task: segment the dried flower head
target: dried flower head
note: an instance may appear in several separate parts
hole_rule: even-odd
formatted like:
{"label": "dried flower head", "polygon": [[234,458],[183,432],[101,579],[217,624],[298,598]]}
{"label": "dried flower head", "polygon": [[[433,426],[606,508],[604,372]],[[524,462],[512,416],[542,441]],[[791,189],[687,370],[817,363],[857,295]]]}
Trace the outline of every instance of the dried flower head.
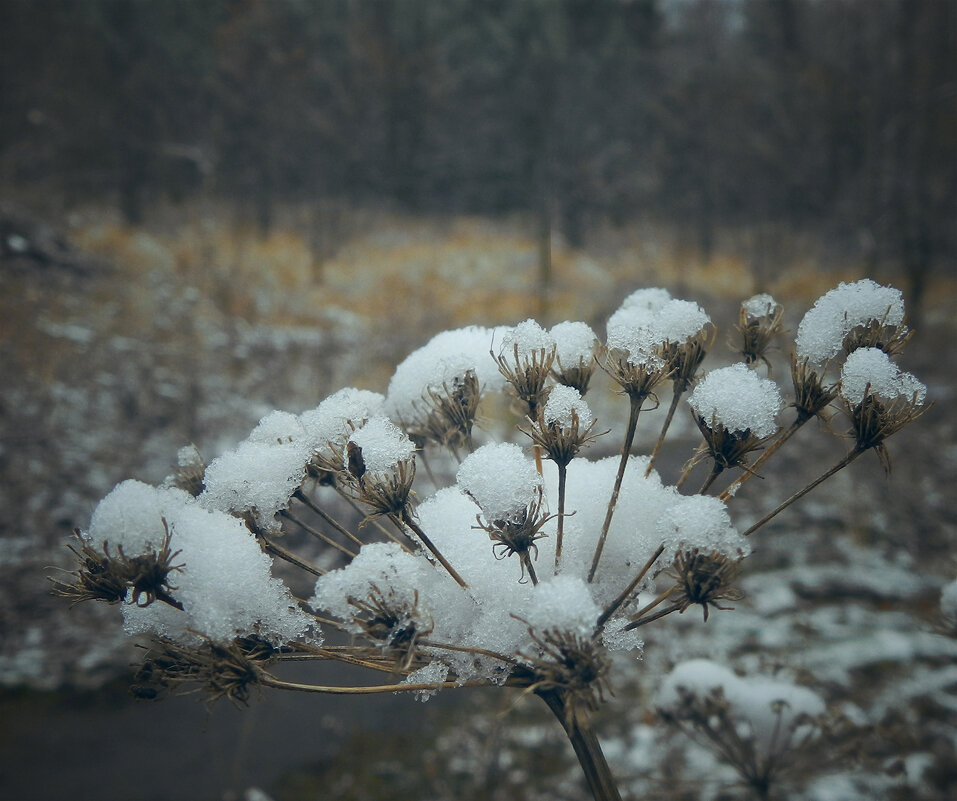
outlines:
{"label": "dried flower head", "polygon": [[361,447],[350,441],[349,448],[348,468],[340,474],[340,482],[353,493],[354,497],[370,509],[370,518],[385,516],[402,516],[412,506],[412,487],[415,476],[415,458],[404,459],[396,463],[389,472],[373,472],[366,469]]}
{"label": "dried flower head", "polygon": [[716,329],[709,323],[694,335],[681,342],[665,341],[656,348],[656,352],[665,363],[667,375],[673,382],[675,392],[682,393],[690,387],[694,380],[698,369],[705,357],[713,342]]}
{"label": "dried flower head", "polygon": [[617,348],[610,348],[604,344],[599,347],[598,362],[602,368],[621,388],[623,393],[639,404],[649,397],[654,397],[654,391],[661,382],[670,375],[666,362],[661,358],[640,362],[633,361],[627,351]]}
{"label": "dried flower head", "polygon": [[760,437],[753,434],[749,428],[739,431],[728,429],[713,416],[709,421],[698,415],[694,415],[694,419],[704,438],[704,442],[685,467],[686,471],[709,459],[714,461],[716,471],[737,467],[747,469],[748,463],[747,454],[762,449],[770,437]]}
{"label": "dried flower head", "polygon": [[425,442],[434,442],[454,450],[460,446],[472,450],[472,428],[475,421],[481,394],[478,378],[474,370],[468,370],[461,376],[456,376],[451,382],[443,382],[439,390],[429,386],[420,403],[415,403],[416,409],[421,415],[405,427],[410,437]]}
{"label": "dried flower head", "polygon": [[799,419],[809,419],[814,416],[818,416],[825,420],[824,411],[836,397],[838,393],[838,384],[825,384],[826,365],[821,367],[819,371],[811,366],[809,358],[800,358],[793,352],[790,357],[791,374],[794,391],[794,400],[793,404],[797,411]]}
{"label": "dried flower head", "polygon": [[53,592],[56,596],[72,598],[77,603],[88,600],[101,600],[112,604],[128,599],[137,606],[145,607],[158,600],[180,609],[184,607],[170,593],[176,589],[169,581],[170,573],[181,570],[183,566],[172,564],[180,551],[170,551],[171,532],[164,517],[165,536],[159,550],[151,548],[145,553],[129,558],[119,546],[116,555],[111,554],[108,543],[104,541],[102,550],[98,550],[89,543],[77,529],[74,533],[80,544],[78,548],[72,545],[68,546],[77,558],[80,567],[73,575],[74,579],[71,583],[55,582]]}
{"label": "dried flower head", "polygon": [[721,610],[727,610],[732,607],[721,606],[720,601],[738,601],[743,597],[743,593],[733,586],[740,571],[740,560],[733,560],[718,552],[702,553],[697,549],[678,553],[671,570],[665,572],[675,580],[678,588],[674,601],[678,606],[681,613],[693,605],[700,605],[703,610],[704,622],[708,620],[710,607]]}
{"label": "dried flower head", "polygon": [[267,643],[256,638],[238,638],[227,644],[221,644],[205,638],[200,646],[185,646],[166,639],[155,639],[135,675],[134,694],[142,698],[151,698],[167,692],[192,692],[184,688],[190,685],[200,685],[195,689],[207,691],[211,703],[225,697],[238,706],[248,704],[251,688],[260,684],[263,669],[276,655],[275,649]]}
{"label": "dried flower head", "polygon": [[591,417],[591,413],[581,397],[580,390],[562,385],[551,390],[547,404],[543,407],[539,407],[538,416],[527,431],[523,430],[537,446],[541,447],[548,457],[558,465],[565,468],[583,446],[595,441],[598,435],[591,434],[598,422]]}
{"label": "dried flower head", "polygon": [[559,384],[576,389],[581,395],[585,395],[597,363],[593,355],[588,358],[579,357],[577,363],[574,362],[568,365],[564,364],[559,356],[556,357],[552,371],[552,375]]}
{"label": "dried flower head", "polygon": [[198,449],[193,444],[180,449],[177,456],[177,464],[172,475],[166,479],[166,485],[184,490],[194,497],[198,497],[203,491],[205,487],[204,478],[206,465]]}
{"label": "dried flower head", "polygon": [[858,325],[851,329],[842,342],[845,353],[849,354],[861,348],[876,348],[891,356],[901,353],[915,333],[902,323],[891,325],[886,322],[889,310],[882,320],[873,319]]}
{"label": "dried flower head", "polygon": [[890,360],[886,353],[876,348],[859,348],[849,355],[842,369],[840,388],[840,395],[852,423],[852,432],[855,438],[857,452],[874,448],[886,472],[890,472],[890,459],[883,441],[918,418],[930,407],[925,404],[927,388],[911,374],[902,372]]}
{"label": "dried flower head", "polygon": [[524,404],[526,415],[533,418],[537,415],[537,409],[545,400],[545,386],[555,357],[555,347],[541,347],[522,351],[518,342],[513,342],[510,350],[505,349],[497,356],[492,352],[493,357],[499,365],[500,372],[506,379],[518,400]]}
{"label": "dried flower head", "polygon": [[540,652],[536,654],[520,654],[522,661],[514,674],[514,683],[540,695],[548,701],[548,694],[556,694],[560,698],[567,725],[582,722],[604,702],[611,662],[604,647],[593,638],[565,631],[548,629],[540,635],[530,625],[527,631]]}
{"label": "dried flower head", "polygon": [[434,628],[432,621],[424,619],[418,608],[419,593],[415,590],[411,606],[400,602],[392,595],[381,591],[378,586],[372,585],[366,599],[350,599],[349,603],[358,611],[353,619],[367,638],[396,654],[396,670],[400,672],[409,670],[416,656],[419,638],[428,636]]}
{"label": "dried flower head", "polygon": [[771,366],[766,354],[774,339],[783,334],[783,307],[767,294],[759,294],[742,303],[736,328],[741,338],[737,350],[742,356],[746,364],[752,365],[759,361],[764,362],[770,374]]}
{"label": "dried flower head", "polygon": [[544,501],[542,487],[538,486],[530,503],[515,513],[503,519],[484,520],[482,515],[476,515],[477,528],[486,532],[493,543],[493,552],[498,560],[518,554],[522,568],[522,582],[527,572],[533,583],[537,583],[537,578],[532,562],[531,554],[534,550],[536,560],[538,555],[536,541],[544,537],[540,529],[555,516],[543,511]]}

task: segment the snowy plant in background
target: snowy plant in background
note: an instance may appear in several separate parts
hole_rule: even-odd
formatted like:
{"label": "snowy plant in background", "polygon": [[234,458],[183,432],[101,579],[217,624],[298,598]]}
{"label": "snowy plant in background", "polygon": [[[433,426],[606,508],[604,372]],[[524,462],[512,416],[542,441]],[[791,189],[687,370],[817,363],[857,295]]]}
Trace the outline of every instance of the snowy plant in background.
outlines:
{"label": "snowy plant in background", "polygon": [[[198,683],[212,695],[244,703],[253,687],[337,694],[407,692],[425,700],[438,691],[480,686],[510,688],[539,697],[558,718],[578,757],[591,795],[600,801],[621,798],[591,724],[591,714],[610,699],[616,669],[636,670],[644,626],[699,606],[705,620],[742,597],[736,583],[754,531],[866,450],[874,449],[887,466],[886,439],[925,411],[925,387],[891,361],[909,339],[897,291],[865,281],[842,286],[821,298],[802,321],[792,365],[794,422],[779,430],[785,400],[770,374],[769,345],[781,336],[782,307],[768,295],[756,295],[742,304],[735,349],[745,361],[702,373],[701,364],[715,340],[715,326],[700,305],[652,288],[631,293],[609,319],[604,343],[585,322],[565,321],[546,329],[533,319],[498,329],[472,326],[438,334],[398,364],[386,394],[343,388],[302,414],[273,411],[238,445],[204,466],[195,447],[180,451],[176,472],[159,489],[128,480],[103,499],[73,546],[78,569],[54,591],[75,601],[98,600],[121,605],[126,631],[153,640],[137,679],[143,696]],[[749,782],[768,781],[824,709],[822,700],[807,689],[759,679],[744,681],[716,664],[679,666],[662,688],[658,703],[675,722],[726,720],[714,733],[726,751],[755,763]],[[850,420],[852,445],[845,459],[742,533],[729,506],[742,484],[808,420],[834,413]],[[585,397],[599,365],[630,407],[617,455],[589,459],[589,446],[606,436]],[[663,481],[655,463],[670,423],[687,393],[687,406],[704,439],[679,476]],[[347,662],[381,679],[354,688],[292,682],[282,676],[284,662]],[[507,436],[478,446],[473,435],[485,399],[506,392],[520,421]],[[671,403],[650,455],[632,453],[639,419],[670,382]],[[712,465],[698,493],[685,492],[686,479],[706,460]],[[725,471],[737,472],[717,498],[708,492]],[[610,650],[632,656],[617,662]]]}
{"label": "snowy plant in background", "polygon": [[696,659],[678,664],[662,683],[656,702],[660,717],[716,753],[719,759],[734,768],[759,799],[767,799],[785,770],[797,770],[802,752],[809,751],[827,725],[825,704],[821,697],[807,688],[777,679],[753,676],[740,677],[722,665],[706,659]]}

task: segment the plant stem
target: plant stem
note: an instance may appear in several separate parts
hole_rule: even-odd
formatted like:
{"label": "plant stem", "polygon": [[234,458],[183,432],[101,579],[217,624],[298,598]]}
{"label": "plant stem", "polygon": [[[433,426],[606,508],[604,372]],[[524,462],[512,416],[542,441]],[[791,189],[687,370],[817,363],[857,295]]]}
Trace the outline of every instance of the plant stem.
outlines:
{"label": "plant stem", "polygon": [[589,582],[593,581],[602,553],[615,509],[634,438],[643,397],[630,394],[630,414],[617,475],[601,532],[588,577]]}
{"label": "plant stem", "polygon": [[282,517],[294,523],[303,530],[309,534],[351,558],[354,558],[357,554],[336,542],[322,532],[310,526],[296,517],[291,513],[283,509],[280,513]]}
{"label": "plant stem", "polygon": [[472,686],[479,686],[478,683],[471,683],[459,684],[454,681],[414,684],[401,683],[397,684],[355,687],[329,686],[304,684],[284,681],[267,674],[260,677],[260,683],[265,686],[277,689],[314,693],[348,695],[379,694],[384,693],[424,691]]}
{"label": "plant stem", "polygon": [[318,577],[323,575],[327,572],[315,566],[293,553],[269,540],[264,535],[259,536],[265,547],[266,552],[284,560]]}
{"label": "plant stem", "polygon": [[582,721],[578,716],[568,714],[567,705],[563,691],[558,689],[536,691],[562,725],[580,763],[588,786],[594,801],[621,801],[621,796],[596,736],[587,723]]}
{"label": "plant stem", "polygon": [[403,523],[414,532],[435,558],[447,571],[456,582],[462,587],[467,589],[468,585],[464,580],[445,558],[422,529],[415,521],[407,509],[404,509],[401,514],[401,522],[398,517],[393,517],[394,521]]}
{"label": "plant stem", "polygon": [[745,482],[757,474],[757,470],[792,436],[812,417],[799,415],[791,425],[763,452],[759,458],[720,494],[720,500],[727,502]]}
{"label": "plant stem", "polygon": [[555,576],[559,572],[563,541],[563,525],[564,519],[567,469],[567,465],[560,462],[557,464],[558,470],[558,511],[555,558]]}
{"label": "plant stem", "polygon": [[674,384],[673,397],[667,413],[667,415],[655,446],[650,457],[649,463],[645,473],[646,477],[650,475],[671,423],[684,390],[679,388],[677,384]]}
{"label": "plant stem", "polygon": [[829,478],[851,463],[867,449],[858,447],[851,451],[839,462],[801,490],[793,495],[744,532],[744,536],[748,536],[767,523],[790,505],[804,496],[821,483]]}
{"label": "plant stem", "polygon": [[719,475],[723,472],[724,468],[718,461],[715,461],[712,468],[711,472],[700,489],[698,494],[704,495]]}
{"label": "plant stem", "polygon": [[299,489],[292,495],[301,502],[344,536],[360,546],[363,545],[362,541],[332,517],[310,498]]}
{"label": "plant stem", "polygon": [[606,623],[612,616],[630,596],[664,550],[664,543],[658,547],[658,548],[645,564],[634,579],[629,584],[608,607],[599,618],[596,624],[596,633],[602,629]]}

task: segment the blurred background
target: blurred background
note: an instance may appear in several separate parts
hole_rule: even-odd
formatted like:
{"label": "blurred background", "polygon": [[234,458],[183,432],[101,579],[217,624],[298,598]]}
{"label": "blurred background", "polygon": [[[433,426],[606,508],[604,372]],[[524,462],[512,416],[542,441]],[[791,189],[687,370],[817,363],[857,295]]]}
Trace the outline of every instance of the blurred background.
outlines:
{"label": "blurred background", "polygon": [[[442,696],[425,710],[402,699],[348,707],[267,699],[245,716],[180,699],[166,705],[133,705],[124,691],[134,653],[118,629],[116,609],[75,608],[47,597],[47,574],[70,563],[62,544],[116,482],[131,477],[158,483],[187,442],[214,458],[275,407],[300,412],[347,384],[384,392],[395,364],[441,329],[465,325],[585,319],[603,336],[605,319],[632,289],[655,284],[704,304],[718,324],[720,359],[741,299],[767,290],[785,305],[791,331],[817,296],[840,281],[868,277],[903,288],[916,337],[903,363],[928,384],[937,405],[898,445],[892,483],[864,467],[804,522],[821,537],[839,529],[918,580],[899,631],[929,626],[939,585],[955,575],[955,514],[947,501],[957,476],[954,401],[957,321],[957,4],[949,0],[322,0],[0,0],[0,459],[0,694],[0,795],[12,798],[236,798],[258,781],[279,799],[309,798],[322,785],[329,798],[479,798],[558,797],[556,788],[521,776],[562,773],[544,758],[513,775],[490,756],[483,780],[443,786],[449,759],[439,745],[448,726],[486,756],[503,727]],[[423,741],[379,771],[385,790],[361,783],[355,753],[393,747],[384,718],[425,719]],[[942,779],[894,775],[907,798],[952,798],[953,763]],[[953,726],[895,756],[930,753],[942,766],[955,755]],[[950,677],[925,718],[957,710]],[[401,796],[395,764],[414,765],[421,781]],[[904,648],[888,676],[898,676],[918,657]],[[922,669],[954,658],[929,646]],[[532,722],[525,741],[557,745]],[[787,462],[788,488],[797,488],[802,465]],[[301,768],[321,753],[341,767]],[[685,459],[696,442],[677,427]],[[280,742],[289,728],[302,732],[295,747]],[[892,599],[866,596],[876,613]]]}

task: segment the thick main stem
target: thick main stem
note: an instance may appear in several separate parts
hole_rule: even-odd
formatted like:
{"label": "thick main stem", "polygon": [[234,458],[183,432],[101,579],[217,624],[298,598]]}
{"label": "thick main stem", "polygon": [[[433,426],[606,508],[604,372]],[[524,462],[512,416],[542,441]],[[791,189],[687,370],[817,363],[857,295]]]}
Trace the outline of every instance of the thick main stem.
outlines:
{"label": "thick main stem", "polygon": [[593,581],[600,560],[617,502],[635,434],[639,415],[643,398],[633,395],[630,398],[630,414],[617,475],[601,532],[596,548],[588,578],[589,583]]}
{"label": "thick main stem", "polygon": [[820,484],[848,465],[867,449],[856,448],[851,451],[838,463],[809,484],[803,489],[793,495],[744,532],[744,536],[750,535],[771,520],[787,507],[804,496]]}
{"label": "thick main stem", "polygon": [[621,796],[596,736],[589,726],[581,722],[576,716],[567,714],[566,701],[562,690],[543,690],[537,693],[543,700],[561,724],[572,745],[585,776],[586,781],[594,801],[621,801]]}

